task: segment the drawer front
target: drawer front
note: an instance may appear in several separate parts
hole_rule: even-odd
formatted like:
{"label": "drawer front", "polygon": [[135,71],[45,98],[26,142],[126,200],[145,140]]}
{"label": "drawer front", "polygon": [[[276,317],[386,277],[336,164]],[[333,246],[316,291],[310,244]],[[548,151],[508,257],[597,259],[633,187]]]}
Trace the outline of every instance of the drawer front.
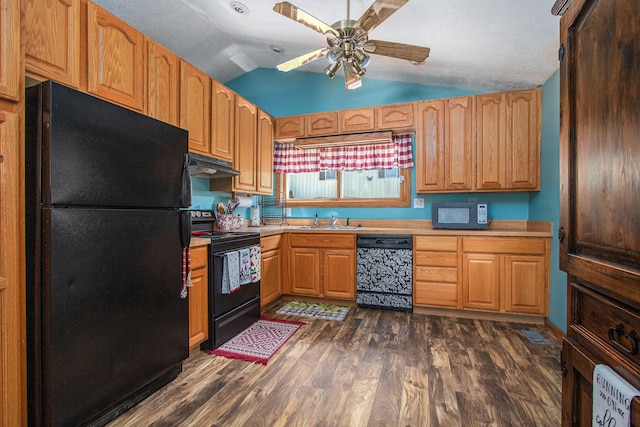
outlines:
{"label": "drawer front", "polygon": [[191,259],[191,268],[194,269],[203,267],[207,265],[208,251],[207,245],[202,247],[192,248],[188,251]]}
{"label": "drawer front", "polygon": [[456,252],[458,248],[458,243],[457,245],[458,238],[449,236],[415,236],[414,243],[414,250],[439,251],[443,251]]}
{"label": "drawer front", "polygon": [[262,252],[264,252],[280,248],[280,244],[282,235],[273,235],[275,236],[262,237],[260,240],[262,248],[261,247]]}
{"label": "drawer front", "polygon": [[521,238],[499,237],[491,237],[487,238],[481,237],[465,237],[463,240],[463,252],[488,253],[532,254],[545,254],[545,238]]}
{"label": "drawer front", "polygon": [[583,286],[573,283],[571,286],[572,308],[570,329],[597,345],[607,352],[612,352],[640,368],[640,312],[624,306],[618,302],[595,292]]}
{"label": "drawer front", "polygon": [[414,304],[417,305],[433,306],[455,308],[457,307],[458,297],[458,288],[456,284],[448,283],[418,282],[415,283],[414,290]]}
{"label": "drawer front", "polygon": [[291,234],[289,239],[290,247],[306,247],[321,248],[325,247],[330,248],[344,248],[346,249],[355,248],[355,234],[349,235],[312,234],[299,234]]}
{"label": "drawer front", "polygon": [[415,280],[420,281],[442,282],[457,283],[457,276],[458,272],[457,268],[435,267],[416,267],[415,272]]}
{"label": "drawer front", "polygon": [[452,267],[457,267],[457,253],[453,252],[435,252],[419,251],[414,253],[414,262],[416,266],[429,266]]}

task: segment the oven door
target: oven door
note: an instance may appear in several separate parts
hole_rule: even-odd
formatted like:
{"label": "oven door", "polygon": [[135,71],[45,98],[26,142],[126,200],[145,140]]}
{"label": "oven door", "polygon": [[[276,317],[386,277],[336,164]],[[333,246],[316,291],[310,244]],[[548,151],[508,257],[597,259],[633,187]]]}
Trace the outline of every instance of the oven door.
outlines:
{"label": "oven door", "polygon": [[[222,252],[213,252],[211,256],[211,266],[213,267],[209,278],[210,302],[210,314],[215,318],[219,317],[231,311],[260,296],[260,281],[241,285],[238,289],[230,293],[226,294],[222,292],[222,284],[223,268],[225,255],[228,251]],[[249,248],[250,247],[234,248],[234,250],[245,249]]]}

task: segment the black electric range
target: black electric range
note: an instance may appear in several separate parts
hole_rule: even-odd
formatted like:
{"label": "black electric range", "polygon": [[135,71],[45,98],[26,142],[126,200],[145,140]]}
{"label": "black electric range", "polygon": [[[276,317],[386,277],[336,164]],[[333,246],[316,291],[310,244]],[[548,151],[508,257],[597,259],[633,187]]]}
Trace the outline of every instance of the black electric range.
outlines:
{"label": "black electric range", "polygon": [[207,340],[200,345],[202,350],[211,350],[217,348],[259,319],[260,315],[260,280],[240,286],[237,290],[231,293],[223,293],[222,283],[225,255],[234,251],[253,248],[259,251],[260,245],[260,233],[256,231],[215,231],[215,211],[191,210],[192,237],[211,238],[211,243],[208,248],[208,312],[209,336]]}

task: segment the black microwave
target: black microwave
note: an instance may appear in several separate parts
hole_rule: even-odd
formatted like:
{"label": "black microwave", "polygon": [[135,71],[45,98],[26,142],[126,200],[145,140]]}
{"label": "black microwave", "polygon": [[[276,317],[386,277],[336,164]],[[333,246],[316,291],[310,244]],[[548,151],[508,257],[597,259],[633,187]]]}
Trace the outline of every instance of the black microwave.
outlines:
{"label": "black microwave", "polygon": [[487,229],[489,221],[488,214],[488,207],[487,203],[475,202],[447,202],[443,203],[432,203],[432,228],[437,229]]}

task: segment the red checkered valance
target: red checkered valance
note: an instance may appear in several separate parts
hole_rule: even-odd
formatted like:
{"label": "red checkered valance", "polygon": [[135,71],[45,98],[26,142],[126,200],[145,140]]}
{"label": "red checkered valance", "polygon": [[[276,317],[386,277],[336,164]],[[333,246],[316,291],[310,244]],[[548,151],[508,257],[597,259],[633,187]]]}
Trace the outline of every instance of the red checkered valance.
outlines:
{"label": "red checkered valance", "polygon": [[350,146],[315,149],[299,149],[290,144],[276,144],[274,155],[274,173],[295,173],[325,171],[344,171],[390,169],[394,167],[403,168],[413,167],[412,146],[412,139],[410,134],[392,136],[393,144]]}

